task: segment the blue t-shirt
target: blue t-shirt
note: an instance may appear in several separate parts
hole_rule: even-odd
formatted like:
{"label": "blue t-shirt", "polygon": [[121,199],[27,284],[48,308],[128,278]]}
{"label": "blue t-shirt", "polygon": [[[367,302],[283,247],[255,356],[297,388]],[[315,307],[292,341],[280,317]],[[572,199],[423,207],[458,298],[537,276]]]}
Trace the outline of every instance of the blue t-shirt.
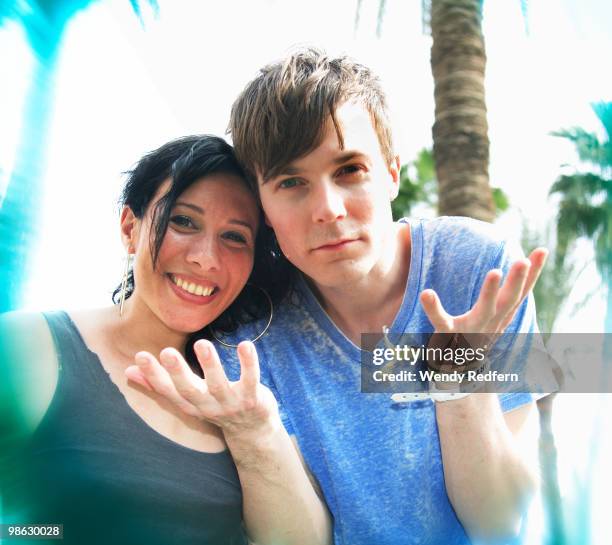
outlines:
{"label": "blue t-shirt", "polygon": [[[389,394],[365,394],[360,391],[361,351],[333,324],[302,278],[293,297],[275,310],[274,320],[265,336],[256,343],[264,384],[271,388],[278,401],[287,430],[296,436],[305,460],[320,484],[334,519],[334,535],[336,545],[466,544],[470,542],[449,501],[445,488],[439,439],[433,401],[427,400],[399,404],[392,401]],[[500,267],[506,274],[511,263],[523,256],[519,248],[510,249],[491,225],[469,219],[444,217],[431,220],[410,221],[412,247],[410,269],[403,301],[391,329],[400,332],[432,332],[432,327],[418,300],[418,296],[424,289],[433,288],[438,294],[446,311],[453,315],[462,314],[474,305],[486,273]],[[533,332],[535,327],[534,305],[531,299],[523,304],[507,332]],[[229,377],[235,380],[239,377],[239,366],[234,349],[217,346]],[[240,329],[237,334],[224,339],[232,343],[255,337],[266,325],[264,320]],[[507,411],[531,401],[530,394],[500,394],[502,410]]]}

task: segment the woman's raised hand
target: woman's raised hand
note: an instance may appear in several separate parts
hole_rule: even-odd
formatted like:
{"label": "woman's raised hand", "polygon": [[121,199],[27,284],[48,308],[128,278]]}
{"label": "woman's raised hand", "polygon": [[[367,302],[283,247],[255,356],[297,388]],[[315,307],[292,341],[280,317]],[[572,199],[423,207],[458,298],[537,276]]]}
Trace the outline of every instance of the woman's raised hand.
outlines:
{"label": "woman's raised hand", "polygon": [[173,348],[167,348],[161,351],[159,359],[147,352],[138,352],[135,357],[136,364],[127,368],[125,372],[128,378],[149,390],[154,391],[174,404],[185,413],[210,422],[220,427],[226,435],[249,433],[256,433],[260,429],[281,423],[276,402],[271,391],[260,382],[259,362],[254,345],[248,341],[241,342],[238,346],[237,351],[241,367],[240,380],[232,382],[228,380],[214,346],[208,340],[198,340],[193,347],[205,377],[201,378],[193,372],[179,351]]}

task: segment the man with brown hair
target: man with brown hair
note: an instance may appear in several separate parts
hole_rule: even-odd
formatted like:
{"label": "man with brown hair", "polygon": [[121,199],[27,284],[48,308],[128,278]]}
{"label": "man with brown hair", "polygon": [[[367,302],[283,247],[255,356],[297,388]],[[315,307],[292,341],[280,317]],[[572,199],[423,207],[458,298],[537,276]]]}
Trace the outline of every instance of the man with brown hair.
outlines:
{"label": "man with brown hair", "polygon": [[[529,332],[535,330],[535,311],[530,292],[543,265],[546,250],[535,250],[528,260],[502,240],[490,225],[463,218],[392,221],[390,203],[398,193],[400,162],[395,154],[384,93],[371,70],[346,57],[330,57],[315,49],[305,49],[263,68],[237,99],[232,110],[230,128],[236,152],[260,198],[267,221],[276,233],[280,252],[297,268],[292,296],[274,312],[273,324],[257,344],[263,382],[273,391],[284,416],[284,421],[320,486],[334,518],[335,543],[351,545],[469,543],[472,538],[507,542],[518,536],[523,510],[536,485],[532,466],[525,460],[518,443],[534,413],[530,394],[431,394],[431,399],[402,403],[388,395],[360,393],[361,333],[379,333],[389,326],[392,332],[501,333]],[[222,340],[230,345],[259,334],[265,323],[257,322]],[[218,348],[229,375],[237,377],[239,366],[233,350]]]}

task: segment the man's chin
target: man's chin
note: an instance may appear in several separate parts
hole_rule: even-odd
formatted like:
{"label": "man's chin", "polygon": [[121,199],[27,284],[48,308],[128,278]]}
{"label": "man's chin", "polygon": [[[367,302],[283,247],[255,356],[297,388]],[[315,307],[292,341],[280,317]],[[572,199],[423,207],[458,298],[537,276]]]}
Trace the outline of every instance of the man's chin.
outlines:
{"label": "man's chin", "polygon": [[353,260],[355,259],[330,264],[313,271],[316,274],[309,274],[305,273],[312,284],[321,289],[339,289],[344,290],[362,282],[366,279],[372,268],[362,260]]}

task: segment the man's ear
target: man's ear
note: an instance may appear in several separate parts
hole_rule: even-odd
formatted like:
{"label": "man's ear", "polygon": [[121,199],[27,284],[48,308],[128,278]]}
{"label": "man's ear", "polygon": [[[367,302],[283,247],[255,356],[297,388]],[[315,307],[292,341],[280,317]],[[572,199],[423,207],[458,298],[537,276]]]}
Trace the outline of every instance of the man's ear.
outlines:
{"label": "man's ear", "polygon": [[124,206],[121,212],[120,221],[121,236],[123,244],[129,254],[134,254],[137,244],[137,240],[140,224],[140,220],[135,215],[129,206]]}
{"label": "man's ear", "polygon": [[392,160],[388,168],[392,180],[392,184],[390,186],[390,201],[393,201],[397,196],[399,191],[401,166],[400,159],[399,155],[396,155]]}

